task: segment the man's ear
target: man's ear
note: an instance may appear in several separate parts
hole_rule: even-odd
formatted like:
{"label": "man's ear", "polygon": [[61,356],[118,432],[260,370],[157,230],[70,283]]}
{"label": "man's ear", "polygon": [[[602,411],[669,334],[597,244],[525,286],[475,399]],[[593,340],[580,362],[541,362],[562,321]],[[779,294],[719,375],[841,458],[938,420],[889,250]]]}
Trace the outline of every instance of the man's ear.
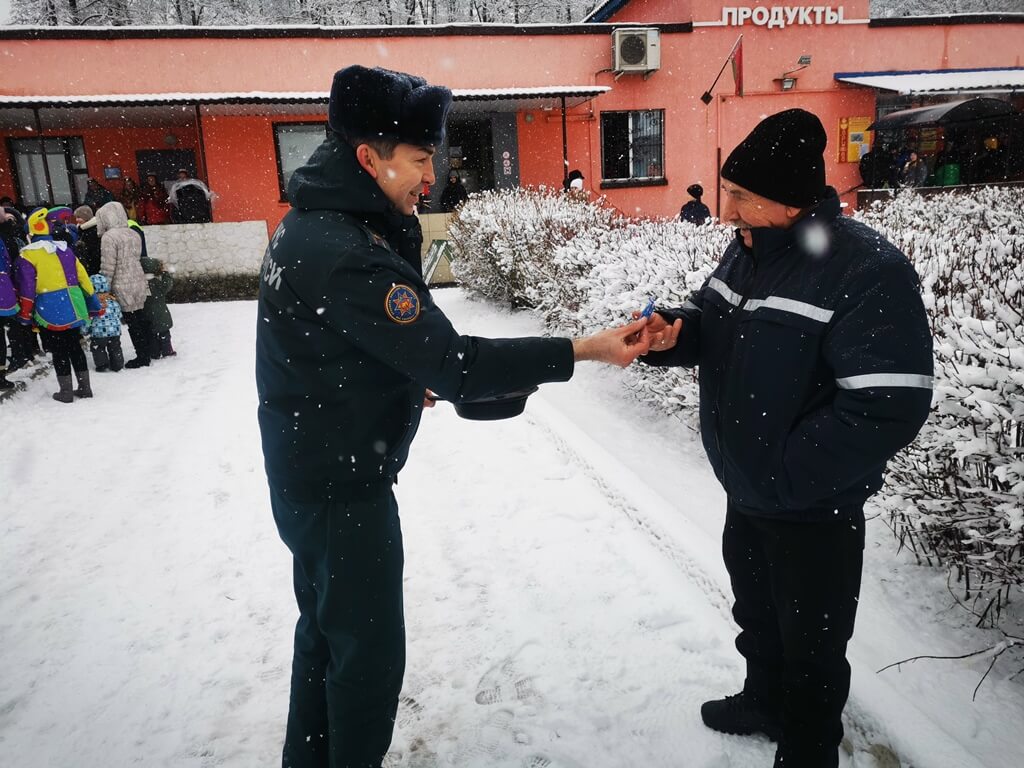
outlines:
{"label": "man's ear", "polygon": [[802,216],[805,209],[804,208],[787,206],[785,210],[787,216],[791,222],[794,221]]}
{"label": "man's ear", "polygon": [[378,176],[378,171],[376,166],[378,161],[377,154],[368,144],[360,144],[355,149],[357,160],[360,165],[372,178],[376,180]]}

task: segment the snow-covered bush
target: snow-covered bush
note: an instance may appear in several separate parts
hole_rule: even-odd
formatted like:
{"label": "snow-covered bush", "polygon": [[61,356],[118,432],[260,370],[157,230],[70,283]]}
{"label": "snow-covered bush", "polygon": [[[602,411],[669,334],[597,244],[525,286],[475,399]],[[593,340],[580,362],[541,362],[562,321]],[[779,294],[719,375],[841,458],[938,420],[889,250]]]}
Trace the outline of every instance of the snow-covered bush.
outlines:
{"label": "snow-covered bush", "polygon": [[909,255],[921,277],[935,336],[935,393],[932,416],[914,444],[892,461],[880,502],[889,511],[896,536],[922,560],[946,564],[963,587],[965,599],[984,622],[995,622],[1011,593],[1024,587],[1024,223],[1024,189],[986,188],[971,193],[924,197],[909,192],[859,215]]}
{"label": "snow-covered bush", "polygon": [[[462,207],[450,231],[455,276],[470,290],[514,305],[536,309],[552,332],[580,335],[628,321],[632,311],[643,307],[651,296],[662,306],[679,306],[709,275],[732,235],[729,229],[667,221],[641,221],[618,218],[600,204],[557,192],[518,189],[474,196]],[[627,383],[636,396],[682,418],[687,425],[697,428],[697,394],[695,374],[684,369],[629,368]]]}
{"label": "snow-covered bush", "polygon": [[537,307],[545,297],[545,291],[559,287],[553,273],[552,259],[557,248],[579,232],[605,230],[612,226],[613,212],[577,197],[546,189],[536,190],[516,188],[511,190],[489,191],[473,196],[460,209],[450,224],[449,235],[454,276],[472,291],[492,299],[503,301],[514,307]]}

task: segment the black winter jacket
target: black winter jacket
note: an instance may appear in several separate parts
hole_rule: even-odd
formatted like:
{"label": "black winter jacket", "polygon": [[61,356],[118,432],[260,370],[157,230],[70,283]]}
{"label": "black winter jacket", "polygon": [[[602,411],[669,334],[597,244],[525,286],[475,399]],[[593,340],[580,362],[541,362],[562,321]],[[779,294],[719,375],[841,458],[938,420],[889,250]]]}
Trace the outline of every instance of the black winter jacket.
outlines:
{"label": "black winter jacket", "polygon": [[318,500],[355,495],[367,487],[392,481],[403,466],[419,424],[425,387],[450,400],[471,400],[571,377],[574,368],[572,345],[568,339],[532,338],[493,340],[459,335],[436,304],[421,275],[419,252],[422,236],[417,218],[398,214],[373,180],[357,163],[353,150],[332,134],[315,152],[308,164],[295,172],[288,187],[292,207],[274,234],[264,257],[259,293],[256,350],[256,376],[263,450],[268,479],[278,491],[297,500]]}
{"label": "black winter jacket", "polygon": [[642,358],[648,365],[699,365],[701,433],[710,463],[732,502],[747,513],[809,521],[859,506],[880,488],[886,462],[917,435],[930,410],[933,367],[931,335],[915,271],[904,255],[872,229],[840,214],[839,200],[830,188],[828,197],[789,229],[754,228],[750,250],[737,237],[708,281],[681,309],[657,311],[669,321],[683,317],[683,327],[674,349]]}

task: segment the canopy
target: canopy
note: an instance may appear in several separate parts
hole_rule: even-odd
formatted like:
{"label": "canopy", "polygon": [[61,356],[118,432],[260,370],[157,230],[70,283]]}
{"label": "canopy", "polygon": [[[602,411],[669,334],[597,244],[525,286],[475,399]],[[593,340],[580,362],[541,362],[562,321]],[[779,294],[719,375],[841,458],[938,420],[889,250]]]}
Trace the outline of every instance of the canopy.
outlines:
{"label": "canopy", "polygon": [[975,98],[899,111],[888,114],[874,122],[868,129],[882,131],[916,127],[942,126],[974,122],[982,120],[1015,116],[1017,112],[1010,103],[999,99],[984,97]]}
{"label": "canopy", "polygon": [[1011,92],[1024,90],[1024,67],[997,68],[961,70],[854,72],[834,73],[835,80],[857,85],[906,94],[974,91],[981,92]]}

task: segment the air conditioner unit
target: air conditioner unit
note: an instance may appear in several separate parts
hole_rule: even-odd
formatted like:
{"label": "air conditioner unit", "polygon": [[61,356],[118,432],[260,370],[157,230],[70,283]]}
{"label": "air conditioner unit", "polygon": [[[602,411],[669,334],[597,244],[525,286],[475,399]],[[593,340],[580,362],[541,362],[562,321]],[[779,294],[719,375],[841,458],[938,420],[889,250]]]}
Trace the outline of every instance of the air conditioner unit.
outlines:
{"label": "air conditioner unit", "polygon": [[613,70],[618,73],[631,72],[649,73],[660,68],[660,31],[655,28],[619,28],[612,31],[613,53]]}

